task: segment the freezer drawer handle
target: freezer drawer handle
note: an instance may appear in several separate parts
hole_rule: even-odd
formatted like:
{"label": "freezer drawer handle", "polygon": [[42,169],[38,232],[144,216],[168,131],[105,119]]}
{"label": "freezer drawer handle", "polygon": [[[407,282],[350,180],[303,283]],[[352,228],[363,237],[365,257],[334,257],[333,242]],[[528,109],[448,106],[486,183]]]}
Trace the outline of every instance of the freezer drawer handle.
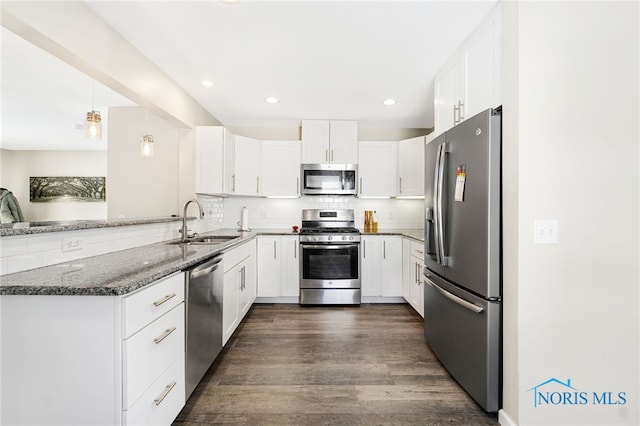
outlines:
{"label": "freezer drawer handle", "polygon": [[425,280],[429,285],[433,287],[444,296],[455,303],[475,313],[480,313],[484,311],[484,308],[476,305],[461,298],[445,290],[436,284],[428,278],[427,278],[425,274]]}

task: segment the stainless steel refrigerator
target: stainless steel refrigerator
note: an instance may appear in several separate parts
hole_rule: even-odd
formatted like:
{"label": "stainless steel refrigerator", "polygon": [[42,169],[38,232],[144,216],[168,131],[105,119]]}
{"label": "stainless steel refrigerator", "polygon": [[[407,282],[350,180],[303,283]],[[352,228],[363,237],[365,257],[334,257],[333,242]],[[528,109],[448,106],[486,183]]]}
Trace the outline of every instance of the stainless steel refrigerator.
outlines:
{"label": "stainless steel refrigerator", "polygon": [[427,144],[425,151],[425,212],[424,333],[429,345],[440,361],[463,388],[488,412],[496,412],[501,406],[502,292],[501,219],[501,108],[486,110],[464,121]]}

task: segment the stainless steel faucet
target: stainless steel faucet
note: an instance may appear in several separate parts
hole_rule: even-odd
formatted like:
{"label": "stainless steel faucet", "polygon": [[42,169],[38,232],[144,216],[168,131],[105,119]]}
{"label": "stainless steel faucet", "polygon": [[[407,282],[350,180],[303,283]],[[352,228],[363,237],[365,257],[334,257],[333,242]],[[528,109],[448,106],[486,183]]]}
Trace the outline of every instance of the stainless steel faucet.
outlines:
{"label": "stainless steel faucet", "polygon": [[182,235],[182,241],[186,241],[188,237],[188,231],[186,223],[186,215],[189,204],[193,202],[196,203],[199,209],[199,217],[200,219],[204,218],[205,213],[202,205],[196,198],[189,200],[185,203],[183,211],[182,222],[182,227],[180,231]]}

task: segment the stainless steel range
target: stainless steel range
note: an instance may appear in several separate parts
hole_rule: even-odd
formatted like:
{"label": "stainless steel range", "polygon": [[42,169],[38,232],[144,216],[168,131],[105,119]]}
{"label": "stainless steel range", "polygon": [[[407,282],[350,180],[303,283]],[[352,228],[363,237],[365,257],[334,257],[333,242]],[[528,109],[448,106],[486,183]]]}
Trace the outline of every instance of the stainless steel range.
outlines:
{"label": "stainless steel range", "polygon": [[346,304],[359,305],[361,301],[360,268],[359,258],[360,234],[354,223],[354,211],[350,209],[331,210],[325,209],[304,209],[302,213],[302,226],[300,230],[300,269],[301,273],[300,290],[300,304],[307,305],[330,304]]}

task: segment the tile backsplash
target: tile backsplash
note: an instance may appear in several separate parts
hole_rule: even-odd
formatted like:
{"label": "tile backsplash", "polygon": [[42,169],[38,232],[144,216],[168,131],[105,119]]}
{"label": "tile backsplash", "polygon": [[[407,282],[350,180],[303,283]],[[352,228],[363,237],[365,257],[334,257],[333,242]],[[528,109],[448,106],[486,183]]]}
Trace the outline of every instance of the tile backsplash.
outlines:
{"label": "tile backsplash", "polygon": [[404,199],[364,199],[353,197],[319,197],[306,197],[291,199],[235,198],[230,197],[224,199],[224,228],[236,228],[240,219],[241,211],[244,206],[249,210],[249,227],[258,229],[269,228],[289,229],[294,225],[300,226],[302,209],[323,208],[354,209],[356,227],[364,228],[364,210],[375,210],[377,215],[380,229],[423,229],[423,216],[424,200]]}

